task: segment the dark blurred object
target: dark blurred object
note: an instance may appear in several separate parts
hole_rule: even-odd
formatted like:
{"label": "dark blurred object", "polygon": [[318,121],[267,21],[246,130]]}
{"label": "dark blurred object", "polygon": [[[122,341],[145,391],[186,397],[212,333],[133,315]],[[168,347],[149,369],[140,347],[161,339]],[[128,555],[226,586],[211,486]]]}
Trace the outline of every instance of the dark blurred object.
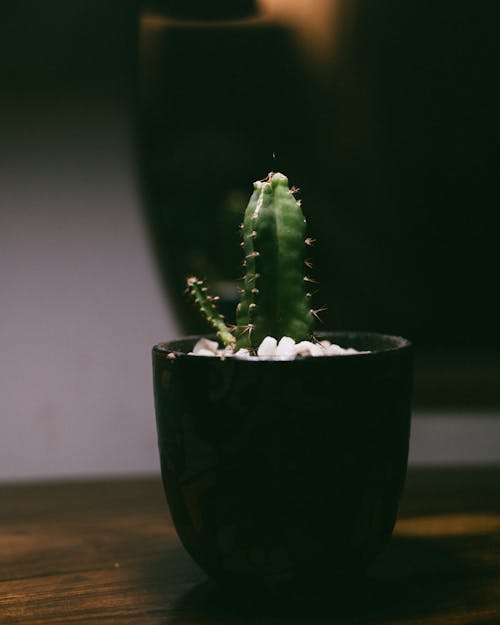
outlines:
{"label": "dark blurred object", "polygon": [[214,20],[220,19],[239,18],[254,14],[256,10],[255,0],[210,0],[209,2],[206,0],[150,0],[147,4],[148,10],[167,14],[171,18]]}
{"label": "dark blurred object", "polygon": [[303,95],[310,92],[307,70],[300,52],[287,29],[276,21],[258,15],[243,19],[233,19],[234,11],[227,20],[180,20],[167,13],[158,14],[144,10],[141,19],[140,54],[140,137],[142,170],[147,208],[165,282],[185,330],[202,329],[196,311],[181,299],[187,274],[193,273],[209,280],[219,292],[226,315],[233,320],[237,294],[236,288],[242,261],[239,243],[239,226],[254,180],[265,177],[271,169],[283,169],[295,180],[304,180],[307,170],[304,151],[314,153],[313,111],[303,104]]}
{"label": "dark blurred object", "polygon": [[[141,18],[141,76],[140,121],[143,173],[151,222],[170,293],[180,297],[186,272],[197,272],[219,284],[222,296],[230,302],[239,255],[237,225],[252,181],[271,169],[284,171],[301,190],[311,235],[319,238],[315,259],[321,288],[315,303],[329,305],[326,326],[396,332],[412,338],[421,349],[448,348],[494,350],[500,346],[500,326],[498,322],[500,251],[496,238],[500,226],[495,179],[499,105],[495,92],[498,3],[424,3],[324,1],[300,13],[300,2],[260,1],[254,18],[185,22],[170,16],[167,5],[143,3]],[[178,311],[187,331],[199,328],[188,304],[178,299]]]}
{"label": "dark blurred object", "polygon": [[500,417],[500,357],[498,351],[493,351],[490,347],[489,351],[426,350],[422,349],[417,355],[414,394],[414,401],[418,408],[423,410],[444,408],[454,411],[454,414],[469,414],[480,409]]}
{"label": "dark blurred object", "polygon": [[14,108],[29,104],[28,116],[37,114],[44,106],[63,114],[77,96],[84,116],[89,104],[119,102],[121,108],[130,106],[133,86],[138,0],[110,0],[106,2],[99,0],[52,0],[46,3],[35,0],[22,0],[18,2],[2,2],[0,25],[0,65],[2,80],[2,96],[0,100],[1,122],[8,126],[5,110],[10,104]]}
{"label": "dark blurred object", "polygon": [[[383,318],[414,338],[421,347],[482,350],[494,350],[500,347],[500,325],[497,320],[500,301],[500,247],[496,241],[500,220],[497,199],[499,107],[497,84],[499,41],[498,34],[499,2],[486,2],[476,5],[463,0],[453,3],[399,3],[391,1],[360,4],[358,15],[356,41],[359,89],[367,90],[370,122],[371,148],[365,140],[357,153],[371,156],[371,173],[360,163],[361,180],[369,181],[362,204],[371,211],[372,239],[382,264],[368,282],[375,303],[367,308],[378,323],[385,323],[371,308],[380,308]],[[353,166],[351,175],[359,173]]]}

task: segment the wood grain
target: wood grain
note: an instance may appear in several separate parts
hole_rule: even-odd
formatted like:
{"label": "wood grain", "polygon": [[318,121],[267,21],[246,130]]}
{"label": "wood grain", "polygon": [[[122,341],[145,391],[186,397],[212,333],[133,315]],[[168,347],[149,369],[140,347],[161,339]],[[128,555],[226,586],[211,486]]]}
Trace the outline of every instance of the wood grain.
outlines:
{"label": "wood grain", "polygon": [[272,597],[257,596],[251,589],[227,590],[209,582],[180,546],[169,518],[159,478],[0,486],[0,624],[94,624],[101,623],[154,625],[167,624],[280,624],[297,623],[353,625],[377,624],[408,625],[498,625],[500,621],[500,468],[472,469],[410,472],[393,541],[364,578],[347,589],[339,580],[327,580],[322,592]]}

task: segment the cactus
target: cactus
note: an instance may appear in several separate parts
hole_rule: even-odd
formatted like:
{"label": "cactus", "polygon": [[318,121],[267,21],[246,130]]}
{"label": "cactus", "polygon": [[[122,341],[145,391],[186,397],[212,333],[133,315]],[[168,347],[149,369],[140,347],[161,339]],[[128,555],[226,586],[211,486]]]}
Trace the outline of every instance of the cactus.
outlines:
{"label": "cactus", "polygon": [[244,214],[242,230],[245,272],[241,297],[236,313],[236,326],[228,327],[215,307],[216,298],[210,296],[201,281],[194,277],[188,278],[188,289],[211,325],[216,329],[219,337],[225,345],[234,345],[235,349],[246,348],[254,352],[264,337],[269,335],[279,338],[287,335],[296,341],[309,340],[312,335],[315,312],[310,308],[309,297],[304,284],[311,279],[304,275],[305,245],[313,241],[305,238],[306,225],[300,204],[294,197],[294,189],[289,189],[287,177],[280,173],[270,173],[266,180],[254,182],[254,190]]}

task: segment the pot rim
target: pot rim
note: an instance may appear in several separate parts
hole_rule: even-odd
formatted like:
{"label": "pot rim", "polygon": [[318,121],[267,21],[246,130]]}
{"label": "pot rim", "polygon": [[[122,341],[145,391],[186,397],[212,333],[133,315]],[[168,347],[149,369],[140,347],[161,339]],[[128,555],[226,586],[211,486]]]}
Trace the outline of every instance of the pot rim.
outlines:
{"label": "pot rim", "polygon": [[375,340],[388,343],[384,347],[363,352],[344,354],[332,354],[319,357],[313,356],[297,356],[293,359],[285,359],[279,356],[265,357],[238,358],[233,356],[217,357],[200,356],[188,353],[179,349],[179,344],[189,342],[195,343],[198,339],[205,338],[212,340],[218,340],[215,334],[203,334],[182,336],[178,338],[160,342],[154,345],[152,350],[154,355],[161,357],[179,358],[192,360],[209,361],[215,360],[220,361],[255,363],[261,362],[270,363],[287,363],[313,361],[329,361],[333,358],[338,359],[370,359],[383,354],[412,350],[413,346],[411,341],[401,336],[377,332],[341,330],[342,331],[329,331],[317,332],[314,336],[320,340],[336,338],[345,340],[356,339]]}

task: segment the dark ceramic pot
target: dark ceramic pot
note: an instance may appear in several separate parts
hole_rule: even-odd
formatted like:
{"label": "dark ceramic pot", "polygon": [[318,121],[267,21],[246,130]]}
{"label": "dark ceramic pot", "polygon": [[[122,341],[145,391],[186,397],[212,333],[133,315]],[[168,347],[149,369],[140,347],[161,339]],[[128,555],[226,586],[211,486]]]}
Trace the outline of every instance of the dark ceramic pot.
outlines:
{"label": "dark ceramic pot", "polygon": [[153,350],[155,402],[162,475],[169,506],[178,535],[188,552],[209,575],[224,580],[254,580],[268,584],[284,580],[317,579],[362,571],[390,539],[406,472],[410,426],[410,409],[412,378],[412,345],[403,338],[373,333],[323,333],[322,337],[336,343],[372,353],[341,356],[299,358],[293,361],[222,359],[187,355],[198,337],[159,344]]}

